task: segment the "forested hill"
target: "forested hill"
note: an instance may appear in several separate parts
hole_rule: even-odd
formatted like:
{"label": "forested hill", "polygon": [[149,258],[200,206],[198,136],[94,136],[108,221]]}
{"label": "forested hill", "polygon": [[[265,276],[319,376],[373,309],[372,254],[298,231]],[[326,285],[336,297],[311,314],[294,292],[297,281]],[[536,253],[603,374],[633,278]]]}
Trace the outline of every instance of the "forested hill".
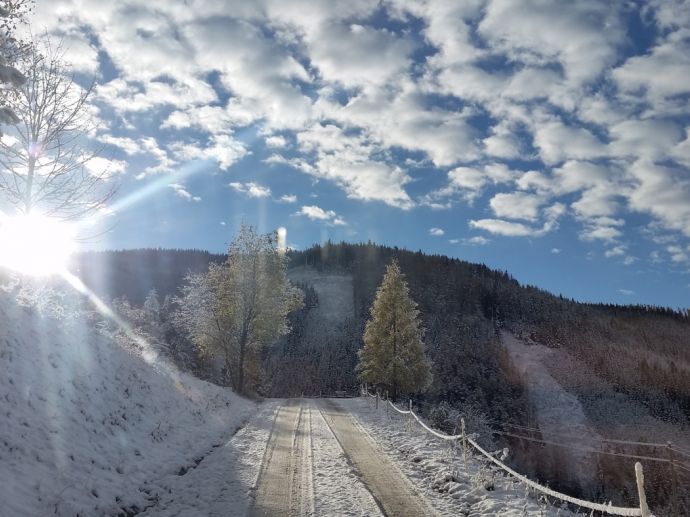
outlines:
{"label": "forested hill", "polygon": [[[364,322],[387,263],[394,259],[398,261],[420,310],[426,330],[426,344],[430,354],[439,358],[446,352],[454,354],[466,343],[491,343],[496,329],[502,328],[550,347],[564,348],[619,391],[641,401],[659,417],[687,422],[690,410],[690,318],[686,310],[647,306],[627,306],[581,303],[558,296],[532,286],[523,286],[505,272],[455,259],[371,244],[328,243],[304,250],[291,252],[291,265],[309,266],[319,270],[349,271],[353,277],[355,313]],[[440,383],[439,378],[453,380],[461,376],[439,370],[453,363],[447,360],[437,361],[433,390],[440,399],[453,399],[457,393],[446,392],[465,388],[454,386],[456,382]],[[471,354],[482,354],[475,345]]]}
{"label": "forested hill", "polygon": [[[368,317],[368,311],[387,264],[394,258],[398,261],[418,304],[426,331],[427,348],[432,356],[457,355],[466,346],[472,362],[482,363],[482,368],[500,368],[501,348],[493,349],[497,329],[501,327],[550,347],[563,347],[622,392],[641,400],[660,416],[678,418],[690,414],[690,321],[687,311],[660,307],[586,304],[556,296],[534,286],[523,286],[505,272],[447,257],[376,245],[376,244],[327,243],[304,250],[290,252],[290,267],[310,267],[318,271],[346,273],[352,276],[355,319],[346,333],[358,341],[347,344],[350,360],[361,343],[359,332]],[[167,295],[174,295],[188,272],[204,272],[211,261],[223,261],[223,256],[200,250],[137,249],[85,253],[75,256],[73,269],[88,286],[105,299],[125,297],[134,305],[141,305],[150,289],[156,289],[161,300]],[[485,382],[479,374],[471,383],[464,377],[470,373],[457,373],[454,361],[437,361],[432,397],[451,400],[466,392],[479,397],[490,396],[494,389],[474,389],[475,383]],[[355,382],[354,373],[348,370],[342,379],[332,379],[340,386]],[[504,372],[494,378],[502,382],[510,374]],[[437,371],[447,367],[451,371]]]}
{"label": "forested hill", "polygon": [[70,268],[85,284],[99,296],[105,299],[111,299],[125,297],[134,305],[142,305],[150,290],[155,289],[162,299],[168,295],[175,295],[188,272],[205,272],[211,262],[222,262],[225,256],[213,254],[207,251],[192,249],[131,249],[127,250],[87,252],[76,254],[73,259]]}

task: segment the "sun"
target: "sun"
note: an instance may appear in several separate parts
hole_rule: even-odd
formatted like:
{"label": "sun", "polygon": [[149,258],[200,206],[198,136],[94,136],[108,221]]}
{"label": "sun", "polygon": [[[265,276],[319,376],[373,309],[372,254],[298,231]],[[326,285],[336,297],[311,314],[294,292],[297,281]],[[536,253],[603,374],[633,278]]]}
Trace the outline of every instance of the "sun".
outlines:
{"label": "sun", "polygon": [[38,215],[21,215],[17,216],[0,218],[0,267],[5,267],[20,273],[33,276],[47,276],[60,273],[66,269],[69,259],[75,248],[74,229],[69,225],[50,218]]}

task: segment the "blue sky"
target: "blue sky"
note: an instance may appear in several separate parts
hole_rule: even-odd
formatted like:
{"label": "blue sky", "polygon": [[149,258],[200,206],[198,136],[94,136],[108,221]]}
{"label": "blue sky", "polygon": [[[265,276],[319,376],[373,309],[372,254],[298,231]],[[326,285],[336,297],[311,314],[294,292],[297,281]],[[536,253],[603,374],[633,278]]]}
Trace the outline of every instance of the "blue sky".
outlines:
{"label": "blue sky", "polygon": [[374,242],[449,255],[507,270],[519,280],[582,300],[688,306],[690,279],[690,3],[674,1],[628,2],[580,0],[576,2],[401,0],[301,1],[132,0],[113,2],[91,0],[38,0],[32,26],[61,39],[77,71],[98,81],[92,104],[100,126],[92,141],[103,148],[101,166],[110,168],[121,188],[97,226],[111,231],[85,245],[92,248],[171,247],[223,250],[241,220],[268,231],[284,225],[290,245],[300,249],[325,239]]}

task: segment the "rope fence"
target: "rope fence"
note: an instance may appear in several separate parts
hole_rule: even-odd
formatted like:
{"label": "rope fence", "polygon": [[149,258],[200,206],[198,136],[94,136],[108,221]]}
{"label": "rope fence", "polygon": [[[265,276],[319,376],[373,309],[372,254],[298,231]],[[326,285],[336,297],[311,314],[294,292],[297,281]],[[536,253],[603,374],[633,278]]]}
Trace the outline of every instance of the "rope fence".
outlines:
{"label": "rope fence", "polygon": [[[408,410],[400,409],[386,396],[386,403],[399,414],[408,415],[430,434],[446,441],[457,441],[462,440],[465,468],[467,472],[467,444],[502,470],[512,477],[518,480],[536,491],[548,496],[580,507],[610,515],[644,517],[653,517],[646,503],[642,465],[638,462],[635,466],[636,477],[640,506],[635,508],[614,506],[610,504],[596,503],[570,496],[541,485],[517,472],[480,446],[473,438],[465,433],[464,417],[462,421],[462,434],[449,435],[431,428],[412,410],[412,402],[410,401]],[[381,398],[379,393],[372,394],[364,386],[361,394],[376,399],[376,408],[378,408]],[[641,456],[629,456],[640,459],[654,459],[660,461],[670,462],[670,460]],[[592,448],[592,452],[600,452]],[[517,438],[525,438],[523,435]]]}

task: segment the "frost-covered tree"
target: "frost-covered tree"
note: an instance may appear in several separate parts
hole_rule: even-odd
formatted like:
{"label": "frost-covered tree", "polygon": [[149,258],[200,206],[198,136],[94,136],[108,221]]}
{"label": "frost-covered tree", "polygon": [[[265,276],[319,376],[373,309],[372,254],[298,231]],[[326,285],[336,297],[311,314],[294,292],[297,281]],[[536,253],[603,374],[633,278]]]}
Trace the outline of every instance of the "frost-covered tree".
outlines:
{"label": "frost-covered tree", "polygon": [[144,302],[143,306],[146,313],[148,319],[152,321],[159,322],[160,320],[161,307],[156,289],[151,289],[148,294]]}
{"label": "frost-covered tree", "polygon": [[426,388],[431,381],[430,364],[424,353],[423,335],[416,303],[411,298],[407,284],[397,262],[393,261],[388,266],[382,282],[377,291],[376,298],[371,309],[371,318],[366,325],[364,335],[364,346],[359,353],[360,360],[357,368],[363,381],[383,386],[391,390],[394,399],[398,394],[418,392]]}
{"label": "frost-covered tree", "polygon": [[80,219],[102,208],[115,191],[110,180],[113,172],[91,147],[86,140],[95,128],[93,113],[87,101],[92,91],[91,87],[82,87],[76,80],[70,66],[64,62],[62,49],[46,42],[35,42],[20,58],[19,62],[26,75],[26,82],[10,95],[5,96],[6,104],[16,116],[16,123],[0,141],[0,200],[2,208],[9,209],[21,214],[38,213],[42,215],[65,220]]}
{"label": "frost-covered tree", "polygon": [[277,247],[277,240],[274,234],[259,235],[251,226],[243,225],[229,247],[227,260],[221,265],[211,264],[207,273],[202,275],[192,275],[182,290],[182,296],[176,300],[179,307],[177,321],[204,354],[219,356],[223,359],[226,373],[232,386],[239,393],[245,393],[247,372],[258,373],[258,353],[264,345],[272,343],[280,336],[289,332],[287,314],[303,305],[303,292],[291,284],[287,277],[287,260],[284,253]]}

